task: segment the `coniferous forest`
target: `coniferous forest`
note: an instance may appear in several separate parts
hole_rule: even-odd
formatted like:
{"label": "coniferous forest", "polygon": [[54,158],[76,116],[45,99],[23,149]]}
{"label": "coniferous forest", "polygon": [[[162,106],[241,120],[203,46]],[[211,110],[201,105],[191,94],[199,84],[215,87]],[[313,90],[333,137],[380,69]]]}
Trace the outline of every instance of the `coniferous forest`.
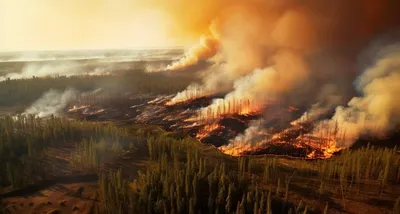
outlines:
{"label": "coniferous forest", "polygon": [[[233,158],[190,138],[180,138],[152,128],[145,130],[136,127],[122,128],[109,124],[96,124],[88,122],[79,122],[57,117],[42,119],[30,115],[13,117],[9,116],[1,118],[0,128],[4,134],[1,139],[1,189],[3,197],[16,190],[26,188],[42,182],[75,173],[92,172],[98,176],[97,184],[100,203],[96,207],[96,212],[113,213],[328,213],[332,209],[345,209],[351,201],[361,197],[392,198],[397,196],[400,179],[400,157],[395,149],[381,149],[368,146],[355,151],[346,150],[336,157],[326,160],[302,160],[265,156],[258,156]],[[131,172],[123,167],[113,166],[106,167],[104,162],[116,160],[125,153],[145,156],[146,166],[133,177],[129,176]],[[52,166],[52,149],[67,148],[63,170],[69,169],[68,173]],[[393,205],[394,210],[399,209],[398,199]],[[315,200],[323,200],[324,207],[320,203],[315,206]]]}
{"label": "coniferous forest", "polygon": [[[400,213],[400,155],[397,147],[384,147],[366,144],[356,149],[349,148],[341,151],[327,159],[310,159],[271,155],[258,155],[235,157],[223,153],[212,145],[204,144],[189,136],[166,131],[157,126],[129,121],[93,121],[80,118],[71,118],[65,115],[42,117],[30,114],[5,113],[0,118],[0,183],[1,213],[38,213],[42,211],[49,213],[115,213],[119,214],[154,213],[188,213],[192,214],[205,213],[271,214],[284,213],[299,214],[312,213],[346,213],[356,210],[365,210],[369,212]],[[6,109],[15,106],[27,106],[25,96],[34,97],[44,93],[46,87],[63,87],[60,82],[70,82],[77,85],[83,80],[88,86],[92,79],[108,77],[85,77],[15,80],[15,84],[8,89],[19,95],[2,101]],[[169,86],[156,75],[136,86],[137,90],[155,94]],[[12,83],[10,81],[0,82],[0,88]],[[173,86],[170,91],[180,90],[179,86]],[[35,84],[41,85],[50,84],[40,89]],[[90,90],[96,88],[90,85]],[[36,90],[26,90],[32,87]]]}
{"label": "coniferous forest", "polygon": [[400,0],[82,0],[0,0],[0,214],[400,214]]}

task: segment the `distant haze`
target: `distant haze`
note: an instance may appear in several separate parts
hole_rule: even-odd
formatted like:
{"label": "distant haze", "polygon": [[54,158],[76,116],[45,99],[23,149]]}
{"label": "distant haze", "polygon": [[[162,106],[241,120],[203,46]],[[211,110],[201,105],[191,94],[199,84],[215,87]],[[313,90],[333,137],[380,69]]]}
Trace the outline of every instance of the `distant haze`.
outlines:
{"label": "distant haze", "polygon": [[156,7],[146,1],[136,0],[55,0],[0,0],[0,51],[63,50],[92,49],[109,49],[157,47],[168,47],[188,44],[188,40],[184,38],[178,38],[170,32],[178,32],[181,27],[175,23],[170,14],[162,8]]}

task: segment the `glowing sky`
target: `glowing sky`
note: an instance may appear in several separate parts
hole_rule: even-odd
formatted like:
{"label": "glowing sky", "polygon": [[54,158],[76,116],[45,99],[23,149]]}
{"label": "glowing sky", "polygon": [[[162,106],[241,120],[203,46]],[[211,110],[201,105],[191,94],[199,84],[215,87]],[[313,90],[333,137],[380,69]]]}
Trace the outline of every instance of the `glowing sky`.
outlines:
{"label": "glowing sky", "polygon": [[0,0],[0,51],[50,50],[81,49],[131,48],[176,46],[187,45],[192,42],[192,37],[179,37],[171,32],[181,27],[174,22],[170,12],[161,7],[157,7],[143,0]]}
{"label": "glowing sky", "polygon": [[[388,28],[398,21],[398,0],[303,0],[203,0],[199,1],[181,0],[0,0],[0,51],[23,50],[95,49],[186,46],[196,43],[200,35],[209,33],[208,28],[213,20],[218,22],[219,34],[230,34],[239,37],[243,34],[243,28],[251,28],[255,25],[261,25],[264,30],[271,22],[285,12],[285,17],[279,25],[278,34],[273,37],[281,42],[292,40],[290,45],[299,48],[299,36],[307,37],[310,35],[298,35],[306,33],[312,34],[312,29],[318,29],[317,35],[325,40],[339,40],[347,37],[366,38],[372,34]],[[307,19],[296,19],[298,13],[306,14],[315,26],[304,27],[303,23],[308,23]],[[251,33],[244,39],[254,39],[255,34]],[[285,32],[289,36],[285,38],[277,35]],[[295,23],[299,23],[298,28],[291,28]],[[256,14],[260,17],[250,21]],[[294,30],[290,32],[285,30],[288,28]],[[241,38],[234,38],[234,43]],[[242,20],[239,24],[234,20]],[[314,38],[310,38],[310,42],[314,42]],[[292,11],[301,11],[296,13]]]}

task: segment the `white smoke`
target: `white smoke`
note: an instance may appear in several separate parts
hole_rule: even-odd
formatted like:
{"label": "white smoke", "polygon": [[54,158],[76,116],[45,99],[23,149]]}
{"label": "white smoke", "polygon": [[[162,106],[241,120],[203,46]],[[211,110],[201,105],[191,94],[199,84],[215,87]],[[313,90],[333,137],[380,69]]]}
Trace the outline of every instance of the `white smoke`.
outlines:
{"label": "white smoke", "polygon": [[41,64],[31,63],[33,64],[28,64],[24,67],[23,68],[21,72],[17,73],[9,73],[5,75],[0,77],[0,81],[4,81],[6,79],[19,79],[37,77],[55,76],[64,75],[73,75],[78,73],[81,71],[80,68],[79,64],[75,63],[71,63],[49,64]]}
{"label": "white smoke", "polygon": [[240,152],[244,151],[261,146],[266,142],[272,138],[272,134],[268,133],[268,132],[263,125],[263,119],[259,119],[261,120],[256,120],[251,122],[245,132],[237,136],[232,140],[231,140],[230,144],[223,146],[220,149],[228,154],[232,155],[236,155],[240,154]]}
{"label": "white smoke", "polygon": [[341,129],[345,130],[346,136],[346,141],[343,146],[349,146],[361,135],[367,132],[374,133],[385,132],[390,130],[400,123],[400,47],[400,43],[395,46],[392,45],[381,49],[381,53],[375,61],[375,64],[370,67],[357,79],[356,84],[357,88],[361,91],[362,96],[352,98],[349,102],[347,106],[341,106],[337,107],[334,115],[331,120],[320,122],[323,123],[338,123]]}
{"label": "white smoke", "polygon": [[231,103],[235,103],[236,101],[245,102],[245,104],[240,104],[240,107],[236,109],[233,113],[250,113],[256,111],[256,112],[263,108],[268,100],[280,95],[289,90],[291,90],[297,87],[304,82],[308,75],[308,67],[301,55],[296,54],[292,52],[282,52],[275,55],[273,59],[274,62],[274,66],[254,70],[253,72],[238,79],[234,83],[234,90],[226,95],[223,100],[216,100],[209,106],[202,110],[206,112],[210,110],[216,112],[220,109],[224,109],[224,106]]}
{"label": "white smoke", "polygon": [[331,111],[337,106],[340,105],[343,97],[339,95],[339,93],[336,86],[332,84],[328,84],[323,86],[317,97],[318,102],[312,105],[311,108],[298,119],[292,122],[295,124],[302,121],[314,121],[319,120],[322,116],[327,114]]}
{"label": "white smoke", "polygon": [[79,94],[75,89],[69,88],[64,91],[57,90],[51,89],[43,94],[43,96],[34,102],[30,107],[25,110],[24,114],[31,114],[35,115],[39,117],[47,117],[51,115],[55,115],[56,116],[60,114],[62,110],[66,107],[71,100]]}
{"label": "white smoke", "polygon": [[[317,102],[304,114],[298,119],[291,124],[297,124],[297,122],[306,121],[316,122],[314,131],[310,134],[317,137],[322,136],[330,136],[336,141],[338,147],[349,147],[363,134],[371,133],[376,134],[383,134],[392,129],[400,123],[400,44],[382,46],[378,49],[374,48],[375,52],[370,53],[374,58],[371,66],[371,59],[368,59],[369,66],[364,71],[355,82],[355,86],[359,91],[362,96],[354,97],[348,102],[346,106],[339,106],[343,99],[340,92],[338,85],[330,84],[324,85],[316,96]],[[266,141],[270,136],[267,128],[264,123],[269,117],[265,117],[250,124],[248,129],[242,134],[233,139],[229,145],[222,147],[222,150],[235,150],[235,148],[246,148],[251,149],[256,147]],[[245,93],[255,94],[251,87],[246,89],[242,88],[242,97],[252,97]],[[321,116],[327,116],[331,111],[335,111],[334,115],[331,119],[321,120]],[[268,82],[263,82],[261,91],[271,91],[268,87]],[[274,87],[280,84],[275,78],[265,78],[275,83]],[[338,135],[334,136],[329,135],[338,127]],[[257,85],[254,81],[246,80],[251,85]],[[262,81],[263,78],[257,77],[257,81]],[[361,62],[365,67],[365,60]]]}
{"label": "white smoke", "polygon": [[25,79],[35,77],[46,77],[65,76],[90,75],[109,75],[114,71],[120,69],[128,69],[131,67],[127,65],[119,65],[108,64],[91,66],[91,65],[86,63],[70,62],[60,62],[45,63],[29,63],[22,68],[21,72],[8,73],[0,77],[0,82],[9,79]]}

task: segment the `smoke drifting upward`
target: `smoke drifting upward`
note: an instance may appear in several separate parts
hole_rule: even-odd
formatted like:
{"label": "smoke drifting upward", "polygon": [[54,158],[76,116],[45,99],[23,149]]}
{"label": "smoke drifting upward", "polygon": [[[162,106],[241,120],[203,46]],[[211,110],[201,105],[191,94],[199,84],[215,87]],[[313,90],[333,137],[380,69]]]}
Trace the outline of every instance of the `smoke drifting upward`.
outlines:
{"label": "smoke drifting upward", "polygon": [[[282,94],[287,91],[297,87],[305,80],[308,75],[308,68],[301,56],[292,52],[282,52],[274,56],[274,66],[256,70],[249,74],[240,78],[234,82],[234,90],[226,95],[225,98],[221,100],[217,100],[211,105],[202,110],[205,113],[210,111],[214,112],[218,112],[221,114],[231,113],[247,114],[259,111],[267,104],[267,100],[272,101],[277,98]],[[237,102],[241,103],[240,104],[239,108],[227,108],[227,106],[232,106]],[[291,62],[290,64],[286,62]]]}
{"label": "smoke drifting upward", "polygon": [[322,87],[316,98],[317,99],[317,103],[313,104],[300,118],[292,122],[293,126],[304,121],[306,121],[313,122],[318,120],[323,116],[327,116],[336,106],[340,105],[342,100],[342,96],[340,95],[339,94],[336,86],[331,84],[327,84]]}
{"label": "smoke drifting upward", "polygon": [[92,96],[101,93],[103,89],[99,88],[92,91],[80,92],[72,88],[68,88],[63,91],[51,89],[45,93],[28,108],[27,108],[23,114],[32,114],[38,117],[47,117],[52,115],[56,116],[60,115],[67,106],[73,99],[80,98],[87,96]]}
{"label": "smoke drifting upward", "polygon": [[[273,59],[279,51],[294,52],[307,61],[317,58],[320,54],[353,58],[359,49],[376,34],[398,24],[396,12],[390,10],[399,3],[388,0],[378,2],[367,0],[326,2],[310,0],[306,1],[266,1],[252,0],[247,2],[237,1],[231,1],[215,11],[214,19],[219,21],[217,27],[213,27],[213,35],[219,35],[215,37],[207,37],[206,41],[215,41],[207,45],[196,45],[180,60],[167,67],[167,70],[181,69],[195,64],[202,60],[208,59],[216,54],[216,50],[210,47],[219,47],[218,56],[221,56],[223,63],[214,65],[207,71],[202,83],[190,86],[186,91],[177,95],[170,104],[181,102],[188,99],[204,96],[211,92],[215,93],[232,89],[238,79],[246,75],[250,75],[255,69],[263,69],[274,65]],[[354,73],[343,73],[343,75],[354,77]],[[311,72],[323,72],[320,67],[318,71],[309,71]],[[339,69],[345,70],[338,65]],[[284,63],[292,63],[288,61]]]}
{"label": "smoke drifting upward", "polygon": [[[318,121],[323,116],[334,111],[336,106],[346,103],[355,93],[352,83],[358,77],[357,64],[357,57],[363,48],[379,34],[400,26],[400,14],[394,10],[400,6],[398,1],[357,0],[353,1],[342,0],[334,1],[308,0],[303,1],[287,0],[283,1],[265,0],[251,0],[246,2],[235,0],[216,5],[213,18],[218,21],[218,26],[214,28],[218,37],[218,52],[209,54],[199,51],[191,51],[184,57],[173,65],[180,69],[210,58],[215,55],[222,59],[205,71],[202,82],[192,84],[184,91],[177,94],[168,104],[171,105],[191,99],[221,92],[226,93],[225,98],[215,100],[211,105],[201,110],[201,116],[213,117],[221,114],[232,113],[245,114],[254,111],[262,111],[271,101],[278,100],[288,104],[287,96],[291,102],[303,106],[316,102],[300,120]],[[357,137],[362,131],[376,129],[387,130],[397,121],[399,100],[394,95],[399,92],[395,83],[399,77],[396,61],[398,57],[398,50],[391,47],[390,53],[383,56],[359,78],[357,86],[364,95],[351,99],[347,107],[337,107],[335,115],[329,123],[339,124],[346,132],[348,140]],[[239,139],[252,139],[253,130],[260,130],[263,126],[257,125],[244,133]],[[232,110],[232,105],[240,107]]]}
{"label": "smoke drifting upward", "polygon": [[386,47],[382,47],[381,53],[385,53],[385,55],[381,56],[376,60],[374,65],[369,68],[360,76],[356,82],[357,87],[363,95],[362,97],[355,97],[350,100],[347,107],[343,106],[337,107],[335,114],[332,119],[328,123],[337,123],[341,125],[342,129],[346,130],[347,140],[344,146],[349,146],[362,134],[366,132],[371,132],[377,134],[388,131],[400,123],[400,99],[399,95],[400,91],[400,43]]}
{"label": "smoke drifting upward", "polygon": [[51,115],[59,115],[63,109],[67,106],[68,102],[72,100],[74,97],[78,95],[78,93],[76,90],[69,88],[64,91],[60,91],[52,89],[44,93],[43,96],[33,103],[29,108],[25,110],[24,114],[33,114],[39,117],[47,117]]}
{"label": "smoke drifting upward", "polygon": [[210,31],[209,35],[203,35],[200,39],[199,44],[196,45],[190,48],[180,60],[175,62],[170,65],[166,66],[166,70],[173,70],[171,71],[183,69],[187,67],[192,66],[202,61],[204,61],[216,55],[217,52],[219,47],[219,41],[214,28],[214,27],[213,23],[210,28]]}

